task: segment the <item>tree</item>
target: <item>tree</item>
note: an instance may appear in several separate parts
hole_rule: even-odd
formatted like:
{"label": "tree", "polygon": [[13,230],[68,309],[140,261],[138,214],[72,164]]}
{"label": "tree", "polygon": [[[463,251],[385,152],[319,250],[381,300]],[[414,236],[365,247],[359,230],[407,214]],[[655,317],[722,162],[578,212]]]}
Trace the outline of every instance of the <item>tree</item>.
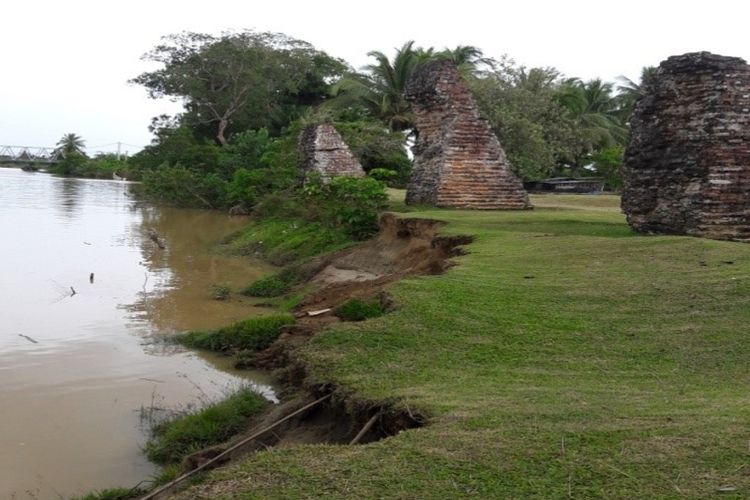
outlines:
{"label": "tree", "polygon": [[381,51],[370,51],[367,56],[374,58],[376,62],[365,67],[363,73],[350,73],[335,84],[332,90],[337,99],[334,104],[340,107],[360,105],[365,108],[372,117],[380,119],[394,132],[413,128],[413,119],[411,108],[404,95],[406,86],[414,70],[423,62],[433,57],[431,49],[425,50],[414,50],[414,41],[409,41],[397,50],[392,61]]}
{"label": "tree", "polygon": [[81,137],[74,133],[67,133],[57,142],[56,146],[57,146],[56,150],[65,158],[78,155],[79,156],[85,156],[85,142]]}
{"label": "tree", "polygon": [[454,62],[464,77],[475,73],[481,65],[488,64],[489,60],[484,58],[481,50],[472,46],[459,46],[454,49],[447,49],[437,52],[432,48],[414,47],[414,41],[409,41],[397,49],[392,60],[381,51],[371,51],[367,55],[375,59],[375,63],[365,66],[362,73],[351,73],[342,78],[332,89],[335,98],[332,104],[337,107],[362,106],[369,112],[370,116],[381,120],[393,131],[404,131],[413,128],[413,117],[410,104],[405,100],[405,89],[414,71],[424,63],[437,59],[448,59]]}
{"label": "tree", "polygon": [[618,102],[613,93],[613,85],[596,78],[585,83],[578,78],[571,78],[563,82],[557,95],[557,99],[567,110],[569,117],[573,119],[580,130],[578,149],[571,166],[574,174],[578,173],[587,157],[598,150],[624,144],[627,137],[627,129],[621,118]]}
{"label": "tree", "polygon": [[516,173],[526,180],[538,180],[549,176],[555,172],[560,164],[570,162],[575,156],[574,145],[578,142],[576,124],[556,98],[559,74],[554,68],[530,68],[518,67],[510,60],[505,58],[491,63],[493,70],[468,79],[482,116],[488,120],[501,143]]}
{"label": "tree", "polygon": [[343,63],[315,49],[309,43],[275,33],[260,33],[246,31],[239,33],[225,33],[218,37],[206,34],[186,32],[165,37],[164,42],[145,55],[145,60],[162,63],[162,69],[144,73],[130,81],[146,87],[151,98],[170,97],[183,102],[185,109],[181,122],[200,132],[201,127],[208,127],[216,141],[224,147],[233,131],[266,127],[277,130],[296,117],[300,106],[316,105],[326,97],[328,90],[328,81],[342,74],[345,67]]}
{"label": "tree", "polygon": [[642,68],[640,82],[636,83],[624,76],[617,77],[620,83],[617,86],[618,93],[617,98],[622,122],[627,123],[634,108],[637,99],[643,95],[643,83],[656,73],[657,68],[653,66],[647,66]]}

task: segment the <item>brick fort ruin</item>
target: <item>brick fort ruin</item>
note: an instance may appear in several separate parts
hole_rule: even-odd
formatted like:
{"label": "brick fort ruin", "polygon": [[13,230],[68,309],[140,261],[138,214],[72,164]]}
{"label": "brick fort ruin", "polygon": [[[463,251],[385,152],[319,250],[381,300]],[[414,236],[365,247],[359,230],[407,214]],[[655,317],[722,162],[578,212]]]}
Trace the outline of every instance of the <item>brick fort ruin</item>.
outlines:
{"label": "brick fort ruin", "polygon": [[330,124],[325,123],[305,127],[299,136],[299,146],[302,157],[302,165],[306,176],[315,173],[319,174],[323,182],[328,182],[334,177],[340,176],[363,177],[365,173],[361,165],[351,152],[348,147],[334,127]]}
{"label": "brick fort ruin", "polygon": [[661,63],[655,74],[643,82],[642,93],[630,122],[631,134],[623,165],[624,184],[622,206],[629,224],[638,231],[692,235],[710,238],[750,241],[750,68],[744,60],[701,52],[671,57]]}
{"label": "brick fort ruin", "polygon": [[433,61],[416,70],[407,85],[406,98],[412,104],[418,135],[414,149],[414,164],[406,198],[408,204],[426,204],[442,207],[452,207],[478,209],[526,209],[531,207],[527,194],[520,179],[515,176],[499,142],[486,120],[480,117],[479,111],[470,90],[459,74],[455,65],[449,61]]}

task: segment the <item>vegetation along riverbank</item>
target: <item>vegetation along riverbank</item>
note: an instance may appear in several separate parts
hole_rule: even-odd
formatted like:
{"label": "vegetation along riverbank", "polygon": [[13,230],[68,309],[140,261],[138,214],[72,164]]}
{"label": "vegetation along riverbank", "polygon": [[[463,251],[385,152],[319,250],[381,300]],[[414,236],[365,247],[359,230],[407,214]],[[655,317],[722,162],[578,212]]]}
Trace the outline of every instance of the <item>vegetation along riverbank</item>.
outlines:
{"label": "vegetation along riverbank", "polygon": [[[640,498],[680,496],[742,495],[750,486],[747,461],[747,346],[743,328],[750,318],[750,247],[736,243],[670,236],[644,236],[631,231],[619,210],[619,196],[532,195],[533,210],[503,211],[454,210],[405,205],[403,187],[411,165],[405,147],[414,129],[414,116],[403,92],[410,75],[426,61],[441,59],[455,63],[508,154],[516,175],[529,182],[553,175],[594,175],[616,190],[628,117],[640,88],[631,82],[616,92],[610,83],[564,79],[553,69],[524,68],[505,60],[490,60],[472,46],[440,51],[404,44],[393,59],[373,51],[373,64],[361,72],[303,42],[280,35],[246,32],[218,37],[189,33],[169,37],[147,57],[164,66],[134,78],[154,97],[179,97],[187,103],[183,114],[153,120],[154,143],[127,162],[142,180],[143,194],[162,202],[251,214],[254,222],[221,245],[221,251],[262,256],[282,269],[237,291],[273,308],[267,317],[253,318],[219,329],[178,335],[179,342],[236,356],[238,365],[272,369],[284,388],[279,406],[240,397],[158,429],[147,451],[169,466],[148,498],[326,498],[575,497]],[[297,139],[305,126],[332,122],[368,175],[325,179],[302,171]]]}

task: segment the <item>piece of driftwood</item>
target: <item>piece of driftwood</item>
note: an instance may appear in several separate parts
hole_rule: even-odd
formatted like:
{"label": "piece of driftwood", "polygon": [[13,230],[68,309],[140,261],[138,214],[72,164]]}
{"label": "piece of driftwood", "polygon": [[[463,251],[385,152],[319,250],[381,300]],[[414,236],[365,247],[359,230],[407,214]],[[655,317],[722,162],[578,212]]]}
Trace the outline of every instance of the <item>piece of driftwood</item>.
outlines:
{"label": "piece of driftwood", "polygon": [[27,340],[32,343],[36,344],[39,342],[34,339],[26,335],[22,334],[17,334],[21,337]]}
{"label": "piece of driftwood", "polygon": [[357,444],[361,439],[371,428],[380,416],[382,412],[377,412],[368,420],[364,426],[360,431],[352,440],[349,444],[352,445]]}
{"label": "piece of driftwood", "polygon": [[307,312],[307,315],[311,317],[318,316],[329,312],[333,309],[329,308],[325,308],[325,309],[316,310]]}

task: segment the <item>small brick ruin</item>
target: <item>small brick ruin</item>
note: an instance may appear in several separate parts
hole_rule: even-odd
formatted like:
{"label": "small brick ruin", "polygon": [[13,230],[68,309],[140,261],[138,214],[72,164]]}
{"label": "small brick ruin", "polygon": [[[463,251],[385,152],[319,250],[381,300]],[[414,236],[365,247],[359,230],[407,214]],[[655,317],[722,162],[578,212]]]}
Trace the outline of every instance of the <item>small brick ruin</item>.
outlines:
{"label": "small brick ruin", "polygon": [[515,176],[500,144],[487,121],[482,118],[470,90],[451,61],[435,61],[418,68],[409,81],[406,90],[406,98],[412,105],[418,137],[413,149],[414,157],[413,170],[406,197],[406,204],[427,204],[440,207],[451,207],[475,209],[523,209],[532,208],[520,178]]}
{"label": "small brick ruin", "polygon": [[302,157],[302,166],[307,178],[312,173],[318,173],[323,182],[328,182],[335,176],[365,177],[365,173],[360,163],[351,152],[348,147],[334,127],[329,123],[306,126],[299,136],[299,146]]}
{"label": "small brick ruin", "polygon": [[750,67],[743,59],[700,52],[671,57],[661,63],[655,74],[643,84],[643,95],[637,103],[630,122],[631,136],[625,155],[623,167],[624,183],[622,206],[629,224],[639,232],[681,234],[718,239],[750,241]]}

